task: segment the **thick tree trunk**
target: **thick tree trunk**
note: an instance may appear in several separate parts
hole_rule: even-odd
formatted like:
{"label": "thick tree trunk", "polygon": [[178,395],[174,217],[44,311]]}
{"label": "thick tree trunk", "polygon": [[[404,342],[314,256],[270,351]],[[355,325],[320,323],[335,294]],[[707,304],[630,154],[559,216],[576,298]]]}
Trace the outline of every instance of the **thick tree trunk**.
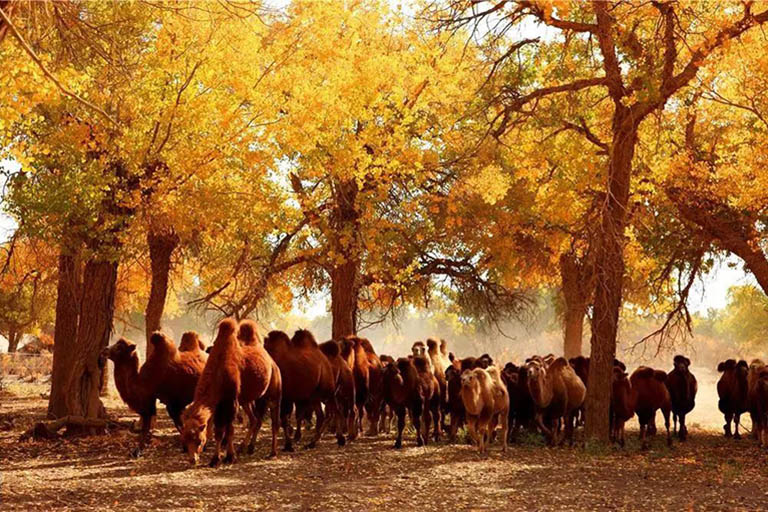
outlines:
{"label": "thick tree trunk", "polygon": [[350,261],[331,270],[331,299],[332,321],[332,338],[337,339],[356,333],[356,315],[358,295],[357,280],[358,269],[356,261]]}
{"label": "thick tree trunk", "polygon": [[148,340],[154,331],[160,330],[163,313],[166,301],[171,267],[171,257],[179,242],[178,236],[174,232],[166,233],[150,229],[147,239],[149,249],[151,269],[151,288],[145,312],[146,336],[147,341],[146,350],[147,357],[151,353],[152,347]]}
{"label": "thick tree trunk", "polygon": [[630,117],[628,109],[617,103],[613,121],[613,139],[611,147],[606,199],[602,214],[600,237],[596,262],[596,283],[592,326],[593,338],[590,356],[590,371],[586,402],[586,436],[587,440],[609,441],[609,415],[613,361],[615,356],[619,311],[621,306],[624,269],[623,251],[632,164],[637,136],[637,122]]}
{"label": "thick tree trunk", "polygon": [[8,334],[8,353],[14,353],[17,351],[19,342],[21,338],[21,333],[12,329]]}
{"label": "thick tree trunk", "polygon": [[54,419],[67,416],[67,409],[66,398],[68,393],[69,373],[76,350],[77,333],[80,305],[81,267],[77,253],[63,249],[59,256],[58,271],[57,298],[55,316],[54,345],[51,387],[48,409],[48,417]]}
{"label": "thick tree trunk", "polygon": [[564,322],[564,356],[568,359],[582,355],[583,325],[587,310],[587,304],[570,304],[566,301],[566,308]]}
{"label": "thick tree trunk", "polygon": [[67,398],[67,407],[69,415],[87,418],[97,418],[105,416],[104,408],[99,397],[102,380],[102,371],[98,363],[100,353],[108,344],[113,328],[114,303],[118,268],[117,262],[98,259],[91,259],[86,265],[84,270],[80,316],[77,339],[77,352],[73,362],[69,378],[69,392]]}
{"label": "thick tree trunk", "polygon": [[561,284],[565,308],[564,321],[564,354],[566,358],[570,358],[582,355],[583,325],[588,306],[591,301],[594,283],[594,269],[591,263],[584,258],[580,261],[574,253],[566,253],[561,255],[559,264],[560,268]]}
{"label": "thick tree trunk", "polygon": [[344,262],[334,266],[330,272],[331,286],[332,338],[336,339],[356,333],[356,324],[359,283],[360,262],[359,255],[359,213],[357,209],[356,202],[358,192],[357,183],[353,180],[334,183],[334,196],[335,206],[332,217],[334,251],[344,256]]}

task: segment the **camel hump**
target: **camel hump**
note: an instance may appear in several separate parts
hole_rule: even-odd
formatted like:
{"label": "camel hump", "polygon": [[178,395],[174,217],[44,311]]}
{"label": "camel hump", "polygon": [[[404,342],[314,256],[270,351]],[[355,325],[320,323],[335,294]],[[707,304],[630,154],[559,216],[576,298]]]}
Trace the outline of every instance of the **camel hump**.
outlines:
{"label": "camel hump", "polygon": [[160,331],[156,331],[151,334],[149,341],[152,345],[156,351],[173,352],[176,350],[176,347],[172,340]]}
{"label": "camel hump", "polygon": [[319,345],[320,350],[328,357],[331,358],[336,357],[340,355],[340,347],[338,343],[334,340],[330,340],[323,343]]}
{"label": "camel hump", "polygon": [[558,357],[551,362],[548,369],[551,371],[559,371],[566,367],[570,366],[568,362],[564,357]]}
{"label": "camel hump", "polygon": [[240,322],[238,329],[238,338],[246,345],[253,345],[259,343],[260,339],[256,323],[253,320],[247,319]]}
{"label": "camel hump", "polygon": [[295,333],[291,341],[294,347],[299,348],[317,348],[318,344],[313,335],[309,330],[299,329]]}
{"label": "camel hump", "polygon": [[237,322],[232,318],[225,318],[219,323],[218,330],[218,338],[228,337],[236,332],[237,328]]}
{"label": "camel hump", "polygon": [[647,379],[653,378],[654,374],[654,371],[651,367],[642,366],[637,368],[633,374],[633,376],[636,376],[640,378]]}
{"label": "camel hump", "polygon": [[187,331],[189,332],[184,332],[181,338],[179,346],[179,351],[185,351],[204,350],[204,348],[197,332],[191,331]]}
{"label": "camel hump", "polygon": [[417,356],[419,357],[414,357],[413,363],[416,368],[418,372],[424,372],[428,371],[429,366],[427,361],[425,357],[423,356]]}
{"label": "camel hump", "polygon": [[401,357],[397,359],[396,364],[398,369],[402,372],[406,371],[408,368],[413,366],[412,359],[407,357]]}
{"label": "camel hump", "polygon": [[371,341],[366,338],[360,338],[360,343],[366,353],[372,354],[376,354],[373,347]]}
{"label": "camel hump", "polygon": [[653,378],[661,382],[665,382],[667,379],[667,373],[661,370],[654,370],[653,373]]}

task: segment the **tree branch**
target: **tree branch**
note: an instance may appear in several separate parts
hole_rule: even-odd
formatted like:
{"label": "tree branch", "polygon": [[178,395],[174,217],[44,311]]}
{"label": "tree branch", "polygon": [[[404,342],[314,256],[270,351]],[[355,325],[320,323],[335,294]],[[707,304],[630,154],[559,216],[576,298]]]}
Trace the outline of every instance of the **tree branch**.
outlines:
{"label": "tree branch", "polygon": [[49,80],[55,84],[62,94],[66,95],[90,109],[98,113],[115,126],[119,126],[119,123],[104,110],[65,87],[47,68],[36,54],[13,24],[4,10],[0,7],[0,20],[4,22],[0,27],[0,36],[4,36],[5,30],[10,30],[23,49]]}

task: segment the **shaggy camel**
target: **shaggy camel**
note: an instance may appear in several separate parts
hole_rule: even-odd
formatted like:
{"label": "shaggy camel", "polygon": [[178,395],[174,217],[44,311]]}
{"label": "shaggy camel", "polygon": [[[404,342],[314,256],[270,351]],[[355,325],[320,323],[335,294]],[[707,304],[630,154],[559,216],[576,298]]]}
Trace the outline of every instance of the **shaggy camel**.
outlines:
{"label": "shaggy camel", "polygon": [[611,396],[610,419],[611,439],[623,447],[625,444],[625,423],[634,416],[637,399],[637,393],[632,387],[626,372],[619,366],[614,366],[613,371],[612,392]]}
{"label": "shaggy camel", "polygon": [[[681,355],[676,355],[673,359],[673,370],[667,375],[666,386],[670,393],[673,421],[673,431],[678,434],[680,441],[686,441],[688,432],[685,420],[686,415],[694,408],[697,391],[697,382],[695,376],[690,372],[689,367],[691,363],[689,359]],[[680,424],[678,432],[678,419]]]}
{"label": "shaggy camel", "polygon": [[665,372],[647,367],[641,366],[632,373],[630,380],[632,388],[637,393],[637,400],[635,409],[640,425],[640,437],[643,450],[648,448],[647,436],[649,427],[653,422],[656,410],[661,409],[664,419],[667,432],[667,442],[670,446],[672,442],[670,427],[670,421],[671,401],[669,392],[665,384],[667,377]]}
{"label": "shaggy camel", "polygon": [[331,340],[319,345],[319,348],[328,359],[331,364],[336,382],[336,394],[337,412],[341,415],[342,419],[346,424],[346,433],[350,441],[357,438],[357,430],[355,400],[356,396],[355,391],[355,382],[353,372],[349,366],[346,359],[340,356],[341,350],[339,342]]}
{"label": "shaggy camel", "polygon": [[230,318],[221,321],[206,364],[195,391],[195,400],[183,414],[184,421],[182,439],[191,463],[196,465],[207,439],[206,428],[210,418],[214,419],[215,449],[209,465],[216,468],[221,462],[222,445],[226,442],[226,455],[222,462],[231,464],[236,459],[234,445],[234,420],[236,415],[238,401],[241,391],[241,372],[242,348],[236,337],[237,325],[236,321]]}
{"label": "shaggy camel", "polygon": [[[242,320],[238,328],[238,339],[242,345],[243,356],[241,370],[242,389],[239,401],[249,420],[249,427],[246,438],[241,447],[241,453],[254,453],[255,445],[267,407],[270,411],[272,440],[269,457],[277,457],[277,441],[280,425],[279,420],[282,391],[282,377],[278,366],[263,346],[263,342],[259,336],[256,324],[251,320]],[[266,390],[261,391],[264,382],[268,382]]]}
{"label": "shaggy camel", "polygon": [[152,420],[156,413],[156,399],[165,404],[168,413],[177,429],[181,430],[181,413],[188,404],[192,402],[195,387],[205,365],[206,355],[198,351],[184,352],[178,351],[172,341],[161,333],[157,332],[151,335],[150,341],[155,349],[139,370],[139,361],[135,344],[123,338],[119,339],[115,344],[103,350],[100,356],[100,364],[102,368],[107,358],[114,362],[114,378],[118,392],[125,403],[141,417],[141,429],[138,446],[131,452],[134,457],[139,457],[150,440]]}
{"label": "shaggy camel", "polygon": [[563,357],[553,359],[548,356],[544,358],[536,357],[531,358],[526,362],[527,384],[530,394],[536,408],[536,422],[551,446],[558,443],[558,426],[565,420],[565,436],[562,440],[568,439],[569,443],[573,444],[574,419],[585,398],[586,388],[581,380]]}
{"label": "shaggy camel", "polygon": [[[291,339],[283,331],[270,331],[265,340],[265,347],[280,369],[283,382],[283,391],[281,407],[281,422],[285,437],[284,451],[293,451],[293,443],[289,434],[289,418],[295,404],[297,423],[295,442],[301,438],[301,419],[314,410],[317,416],[315,435],[306,448],[314,448],[321,437],[326,426],[325,414],[320,404],[325,404],[326,410],[333,415],[336,409],[335,394],[336,382],[331,364],[320,349],[312,334],[305,330],[298,330]],[[335,415],[337,419],[336,437],[339,445],[345,445],[342,415]]]}
{"label": "shaggy camel", "polygon": [[429,387],[424,387],[424,381],[420,378],[412,357],[398,359],[395,363],[387,364],[384,375],[384,399],[397,415],[397,433],[394,448],[398,449],[402,447],[402,436],[405,425],[406,410],[408,412],[416,432],[417,446],[422,446],[424,442],[421,423],[422,415],[433,390]]}
{"label": "shaggy camel", "polygon": [[739,431],[740,421],[740,415],[748,410],[748,386],[747,377],[749,369],[745,360],[737,361],[733,359],[729,359],[718,364],[717,370],[722,373],[717,385],[717,389],[719,397],[718,408],[725,416],[724,433],[726,437],[732,437],[731,420],[734,425],[734,439],[741,439]]}
{"label": "shaggy camel", "polygon": [[466,413],[466,419],[470,435],[477,443],[480,453],[486,453],[486,444],[490,442],[497,424],[501,421],[502,431],[502,450],[507,451],[509,398],[506,387],[502,382],[498,368],[491,365],[488,369],[477,368],[464,372],[461,377],[462,384],[461,395]]}

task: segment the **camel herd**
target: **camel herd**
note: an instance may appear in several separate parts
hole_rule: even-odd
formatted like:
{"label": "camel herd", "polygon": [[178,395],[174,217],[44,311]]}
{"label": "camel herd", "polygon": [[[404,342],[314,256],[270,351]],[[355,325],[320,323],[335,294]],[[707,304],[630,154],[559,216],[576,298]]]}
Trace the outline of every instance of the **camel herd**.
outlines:
{"label": "camel herd", "polygon": [[[329,427],[335,434],[339,447],[357,438],[367,421],[369,437],[390,432],[392,422],[396,420],[395,448],[402,448],[407,415],[414,427],[417,446],[440,440],[446,431],[449,442],[455,442],[460,428],[464,426],[481,453],[497,441],[504,452],[522,428],[541,433],[549,446],[574,442],[574,430],[585,422],[584,402],[589,375],[589,359],[581,356],[569,360],[553,356],[531,356],[521,366],[508,362],[500,369],[488,355],[460,358],[449,352],[445,340],[414,343],[411,355],[397,358],[376,354],[369,340],[355,336],[318,344],[311,332],[299,329],[292,337],[281,331],[271,331],[262,340],[254,322],[225,319],[219,325],[215,341],[207,348],[195,332],[184,333],[178,348],[168,336],[156,331],[149,339],[152,349],[145,363],[140,366],[135,344],[122,338],[102,352],[101,367],[108,359],[114,362],[114,380],[122,400],[142,418],[138,446],[131,452],[138,457],[149,442],[157,400],[166,405],[190,462],[196,465],[209,440],[216,442],[210,466],[235,462],[234,427],[239,413],[249,421],[240,453],[252,453],[265,413],[270,410],[272,437],[270,457],[276,456],[279,430],[283,429],[284,451],[292,451],[302,436],[302,425],[314,422],[314,434],[306,447],[314,448]],[[610,407],[611,438],[622,446],[625,442],[624,424],[636,414],[639,421],[642,447],[648,447],[648,435],[656,434],[655,417],[659,409],[663,416],[669,444],[674,431],[682,442],[687,438],[686,416],[694,407],[698,385],[686,357],[677,355],[670,373],[642,366],[628,376],[625,364],[615,359]],[[768,368],[758,359],[748,366],[745,361],[726,360],[717,366],[722,375],[718,383],[719,407],[725,417],[725,435],[731,436],[731,421],[739,438],[739,415],[749,411],[753,421],[753,431],[762,446],[768,443]],[[670,431],[670,414],[675,425]]]}

